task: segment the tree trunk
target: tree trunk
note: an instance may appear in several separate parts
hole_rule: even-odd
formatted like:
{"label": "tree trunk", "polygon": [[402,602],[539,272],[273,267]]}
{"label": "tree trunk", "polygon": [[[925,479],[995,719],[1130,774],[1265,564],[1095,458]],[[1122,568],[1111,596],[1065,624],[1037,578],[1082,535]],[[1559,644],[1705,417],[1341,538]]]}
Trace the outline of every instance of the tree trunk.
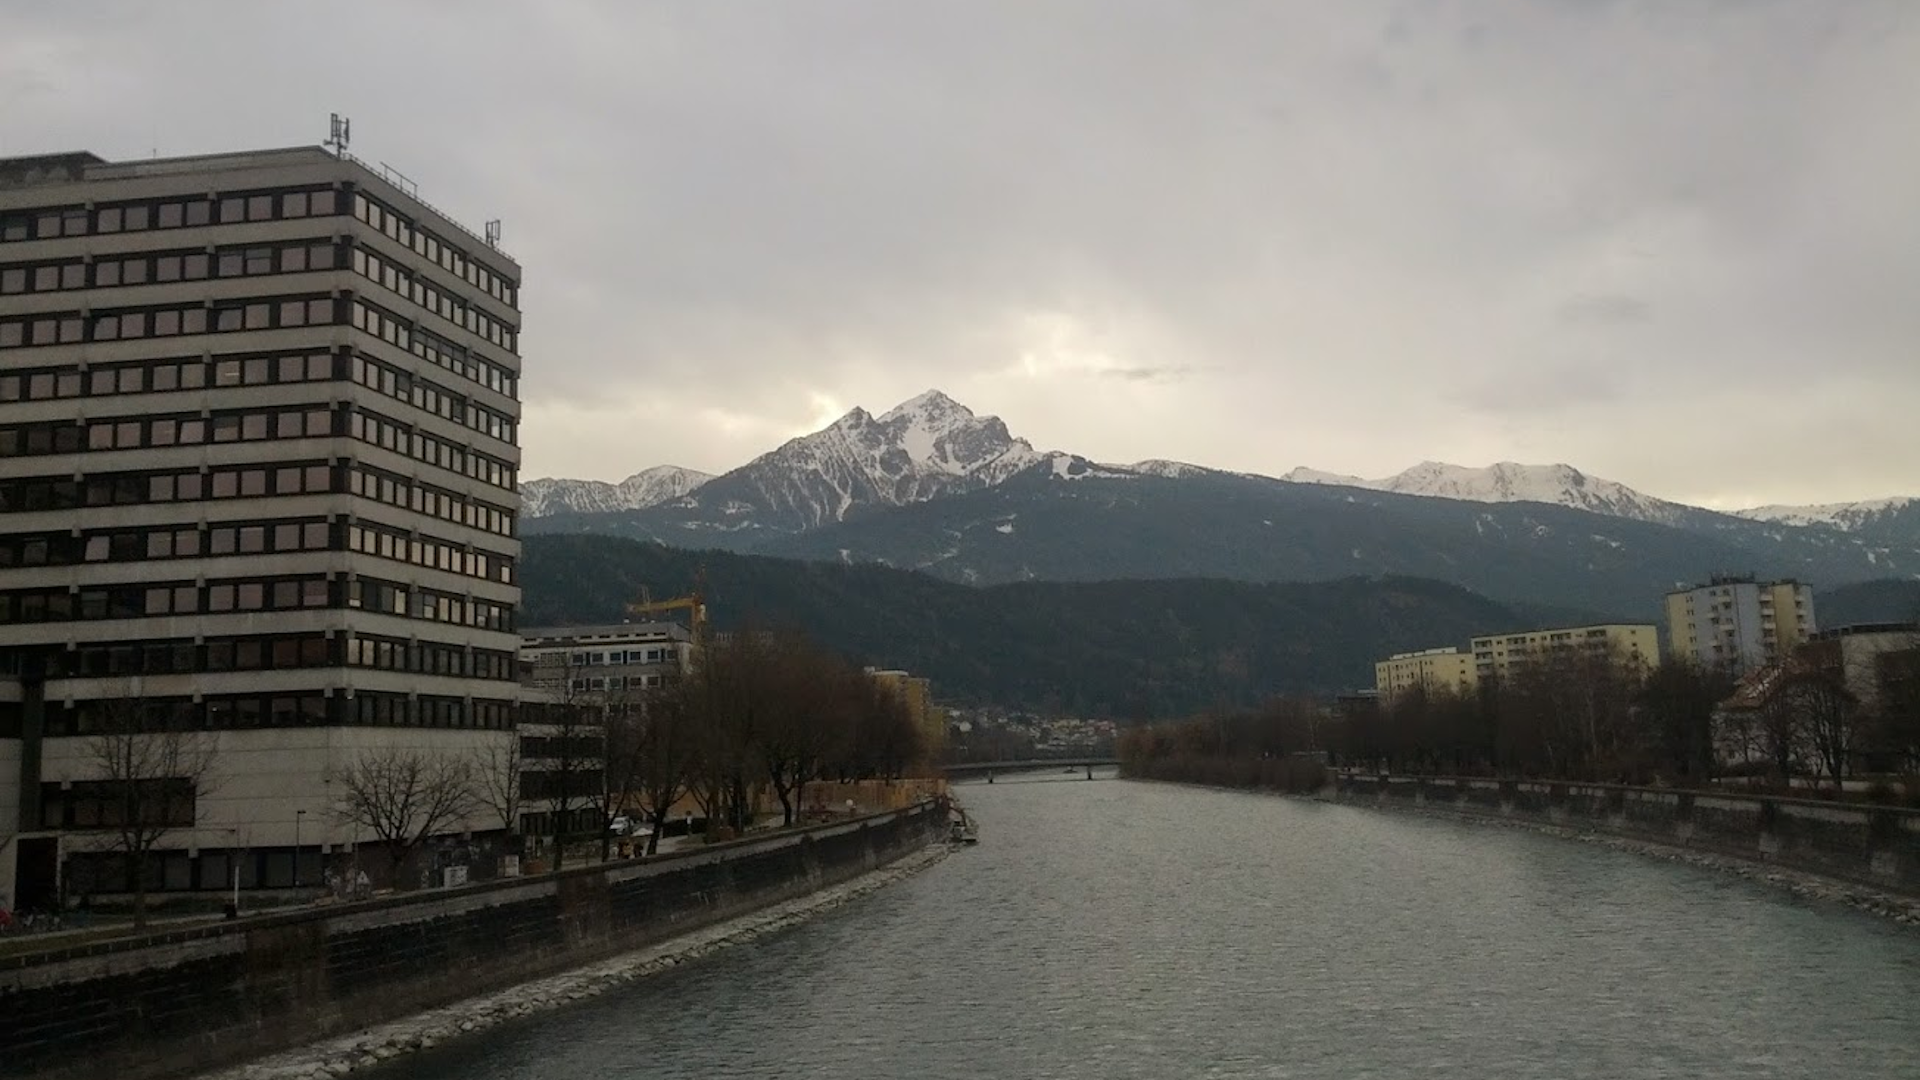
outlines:
{"label": "tree trunk", "polygon": [[129,853],[128,864],[133,893],[133,927],[137,930],[147,928],[148,920],[144,853],[136,850]]}

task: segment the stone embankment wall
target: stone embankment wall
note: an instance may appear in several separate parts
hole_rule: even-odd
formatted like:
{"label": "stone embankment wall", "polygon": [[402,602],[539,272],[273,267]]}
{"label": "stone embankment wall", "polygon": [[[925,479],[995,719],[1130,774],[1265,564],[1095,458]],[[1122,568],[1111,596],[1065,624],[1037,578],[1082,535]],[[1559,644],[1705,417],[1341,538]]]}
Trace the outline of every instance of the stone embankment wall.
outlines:
{"label": "stone embankment wall", "polygon": [[1920,895],[1920,811],[1779,797],[1596,784],[1342,774],[1333,780],[1332,798],[1342,802],[1435,810],[1479,817],[1523,821],[1602,833],[1762,862],[1909,895]]}
{"label": "stone embankment wall", "polygon": [[272,916],[0,959],[0,1077],[54,1080],[107,1077],[140,1080],[194,1073],[431,1008],[638,948],[859,876],[945,836],[946,810],[932,802],[892,813],[632,862]]}

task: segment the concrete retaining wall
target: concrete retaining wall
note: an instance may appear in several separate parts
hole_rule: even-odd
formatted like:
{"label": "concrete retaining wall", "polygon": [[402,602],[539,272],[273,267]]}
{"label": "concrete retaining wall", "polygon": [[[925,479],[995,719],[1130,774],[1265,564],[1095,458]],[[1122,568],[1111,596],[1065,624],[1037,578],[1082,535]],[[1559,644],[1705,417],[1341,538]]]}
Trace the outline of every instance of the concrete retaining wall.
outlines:
{"label": "concrete retaining wall", "polygon": [[1909,895],[1920,895],[1920,811],[1731,793],[1709,793],[1573,783],[1390,776],[1340,775],[1334,779],[1333,797],[1340,802],[1424,808],[1474,816],[1523,820],[1644,840],[1766,862]]}
{"label": "concrete retaining wall", "polygon": [[924,847],[945,833],[945,810],[928,804],[888,814],[629,863],[248,920],[75,948],[0,958],[0,1078],[145,1080],[198,1072],[440,1005],[635,948],[846,880]]}

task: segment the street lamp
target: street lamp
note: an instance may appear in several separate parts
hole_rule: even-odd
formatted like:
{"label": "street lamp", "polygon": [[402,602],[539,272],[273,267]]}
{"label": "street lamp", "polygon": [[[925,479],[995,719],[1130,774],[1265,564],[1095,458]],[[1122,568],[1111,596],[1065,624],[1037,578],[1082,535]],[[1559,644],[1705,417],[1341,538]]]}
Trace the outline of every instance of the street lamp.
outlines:
{"label": "street lamp", "polygon": [[293,853],[292,884],[296,890],[300,885],[300,866],[299,862],[301,826],[306,810],[297,808],[296,813]]}

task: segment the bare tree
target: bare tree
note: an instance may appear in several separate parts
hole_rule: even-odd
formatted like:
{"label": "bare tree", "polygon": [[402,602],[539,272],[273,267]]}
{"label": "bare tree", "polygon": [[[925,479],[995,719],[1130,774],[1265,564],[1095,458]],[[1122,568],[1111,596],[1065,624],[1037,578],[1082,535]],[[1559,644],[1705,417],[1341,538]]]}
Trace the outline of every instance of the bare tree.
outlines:
{"label": "bare tree", "polygon": [[396,886],[400,885],[400,871],[414,851],[430,837],[452,831],[476,806],[474,767],[470,759],[415,749],[389,748],[362,752],[354,761],[330,774],[338,793],[337,812],[342,819],[368,831],[380,841],[388,854],[390,874]]}
{"label": "bare tree", "polygon": [[1825,672],[1807,672],[1793,675],[1779,688],[1780,709],[1792,715],[1816,761],[1832,780],[1837,790],[1841,788],[1854,751],[1860,724],[1858,702],[1836,675]]}
{"label": "bare tree", "polygon": [[690,791],[699,750],[697,737],[690,724],[691,713],[686,702],[687,682],[679,680],[651,695],[642,703],[636,731],[637,771],[632,785],[652,826],[646,850],[649,855],[657,853],[659,840],[673,806]]}
{"label": "bare tree", "polygon": [[93,729],[86,743],[95,778],[83,792],[95,801],[112,849],[122,854],[132,892],[134,926],[146,926],[150,854],[176,830],[191,829],[198,821],[199,800],[213,789],[215,747],[211,734],[189,728],[191,717],[185,703],[153,701],[136,694],[98,702],[93,712]]}
{"label": "bare tree", "polygon": [[504,831],[511,835],[517,834],[520,823],[522,800],[521,795],[523,760],[520,734],[515,730],[509,739],[490,741],[475,753],[472,765],[475,781],[473,787],[475,799],[499,821]]}

